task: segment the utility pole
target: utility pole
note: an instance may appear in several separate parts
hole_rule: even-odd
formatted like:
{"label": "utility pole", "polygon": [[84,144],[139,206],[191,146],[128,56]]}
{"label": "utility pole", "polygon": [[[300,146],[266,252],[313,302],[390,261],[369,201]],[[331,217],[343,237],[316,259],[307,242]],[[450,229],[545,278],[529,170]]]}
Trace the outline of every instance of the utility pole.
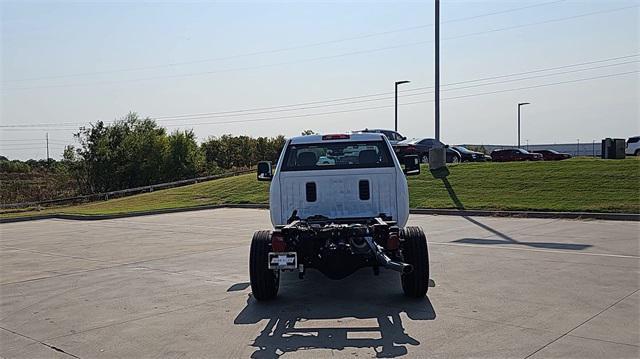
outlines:
{"label": "utility pole", "polygon": [[435,137],[436,143],[429,151],[429,169],[434,177],[440,179],[446,178],[449,174],[446,164],[446,153],[445,147],[440,140],[440,0],[435,0],[435,22],[434,20],[435,28],[435,55],[434,78],[435,82],[434,101],[435,102],[434,109]]}
{"label": "utility pole", "polygon": [[47,162],[49,162],[49,140],[48,131],[46,134],[46,154]]}
{"label": "utility pole", "polygon": [[398,85],[408,83],[411,81],[396,81],[395,84],[395,127],[394,129],[397,133],[398,129]]}
{"label": "utility pole", "polygon": [[434,20],[435,28],[435,88],[435,115],[435,138],[437,143],[441,142],[440,141],[440,60],[440,13],[440,0],[435,0],[435,22]]}
{"label": "utility pole", "polygon": [[580,149],[579,145],[580,147],[579,139],[577,139],[577,152],[576,157],[580,155]]}

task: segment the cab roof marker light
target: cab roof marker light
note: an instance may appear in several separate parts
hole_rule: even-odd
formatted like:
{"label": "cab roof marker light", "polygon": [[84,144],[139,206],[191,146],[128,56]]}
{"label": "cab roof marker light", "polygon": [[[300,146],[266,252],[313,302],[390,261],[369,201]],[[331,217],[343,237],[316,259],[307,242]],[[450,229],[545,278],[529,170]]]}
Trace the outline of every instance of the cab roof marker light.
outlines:
{"label": "cab roof marker light", "polygon": [[324,135],[322,136],[322,140],[333,140],[350,139],[350,135],[346,134],[327,134],[329,135]]}

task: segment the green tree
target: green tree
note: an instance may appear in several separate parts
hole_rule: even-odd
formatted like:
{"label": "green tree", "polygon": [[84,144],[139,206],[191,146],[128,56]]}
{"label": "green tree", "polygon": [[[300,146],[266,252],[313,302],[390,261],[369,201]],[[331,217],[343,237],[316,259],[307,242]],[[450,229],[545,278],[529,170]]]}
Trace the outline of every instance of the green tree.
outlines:
{"label": "green tree", "polygon": [[168,150],[165,164],[166,172],[166,180],[171,181],[195,177],[201,174],[204,168],[205,158],[203,152],[197,143],[195,133],[191,130],[186,131],[176,131],[171,134],[168,139]]}
{"label": "green tree", "polygon": [[82,128],[76,137],[81,147],[77,153],[86,166],[87,182],[92,192],[109,191],[158,183],[165,177],[164,172],[165,168],[164,163],[168,147],[168,140],[165,129],[160,127],[152,119],[141,119],[134,113],[130,113],[125,118],[107,126],[102,120],[88,128]]}

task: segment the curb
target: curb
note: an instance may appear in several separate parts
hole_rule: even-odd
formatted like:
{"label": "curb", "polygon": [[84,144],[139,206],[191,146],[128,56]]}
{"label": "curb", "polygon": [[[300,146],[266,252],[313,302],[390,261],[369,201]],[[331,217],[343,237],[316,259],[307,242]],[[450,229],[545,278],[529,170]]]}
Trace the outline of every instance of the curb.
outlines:
{"label": "curb", "polygon": [[[628,213],[608,213],[586,212],[547,212],[525,211],[501,211],[479,210],[437,209],[418,208],[414,208],[409,210],[411,214],[432,215],[479,216],[496,217],[530,218],[553,219],[576,219],[583,220],[587,219],[598,220],[631,221],[640,221],[640,214]],[[173,213],[226,208],[257,209],[269,209],[268,204],[226,204],[222,205],[206,205],[189,207],[161,209],[158,210],[102,215],[47,214],[27,217],[5,218],[0,218],[0,223],[11,223],[49,219],[80,220],[88,221],[95,220],[104,220]]]}
{"label": "curb", "polygon": [[587,212],[551,212],[529,211],[501,211],[479,210],[436,209],[414,208],[409,210],[411,214],[441,215],[476,216],[507,217],[520,218],[562,219],[581,219],[604,220],[631,221],[640,221],[640,214],[630,213],[609,213]]}
{"label": "curb", "polygon": [[64,214],[51,214],[30,216],[26,217],[4,218],[0,218],[0,223],[11,223],[49,219],[78,220],[86,221],[115,219],[154,215],[176,213],[192,211],[206,210],[226,208],[262,209],[267,209],[270,207],[266,204],[228,204],[224,205],[207,205],[187,207],[162,209],[147,211],[100,215],[86,215]]}

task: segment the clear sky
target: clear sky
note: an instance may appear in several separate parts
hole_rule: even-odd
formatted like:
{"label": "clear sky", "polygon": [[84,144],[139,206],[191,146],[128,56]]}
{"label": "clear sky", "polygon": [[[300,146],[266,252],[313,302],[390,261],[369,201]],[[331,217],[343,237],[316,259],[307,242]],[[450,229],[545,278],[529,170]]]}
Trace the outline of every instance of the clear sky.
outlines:
{"label": "clear sky", "polygon": [[[143,116],[158,117],[168,129],[193,128],[200,140],[227,133],[257,136],[298,135],[304,128],[326,133],[368,128],[393,128],[393,85],[396,80],[412,80],[400,88],[399,131],[409,137],[434,136],[433,85],[433,1],[277,2],[72,2],[1,1],[1,74],[0,153],[10,158],[45,158],[44,137],[49,132],[52,158],[59,158],[65,143],[73,143],[74,127],[99,120],[111,121],[134,111]],[[442,86],[441,137],[446,143],[516,143],[516,103],[525,101],[533,103],[522,108],[522,141],[532,143],[589,142],[606,137],[627,137],[640,134],[639,84],[640,24],[639,1],[594,0],[578,1],[443,1],[441,5],[441,76]],[[211,115],[170,118],[205,113]]]}

